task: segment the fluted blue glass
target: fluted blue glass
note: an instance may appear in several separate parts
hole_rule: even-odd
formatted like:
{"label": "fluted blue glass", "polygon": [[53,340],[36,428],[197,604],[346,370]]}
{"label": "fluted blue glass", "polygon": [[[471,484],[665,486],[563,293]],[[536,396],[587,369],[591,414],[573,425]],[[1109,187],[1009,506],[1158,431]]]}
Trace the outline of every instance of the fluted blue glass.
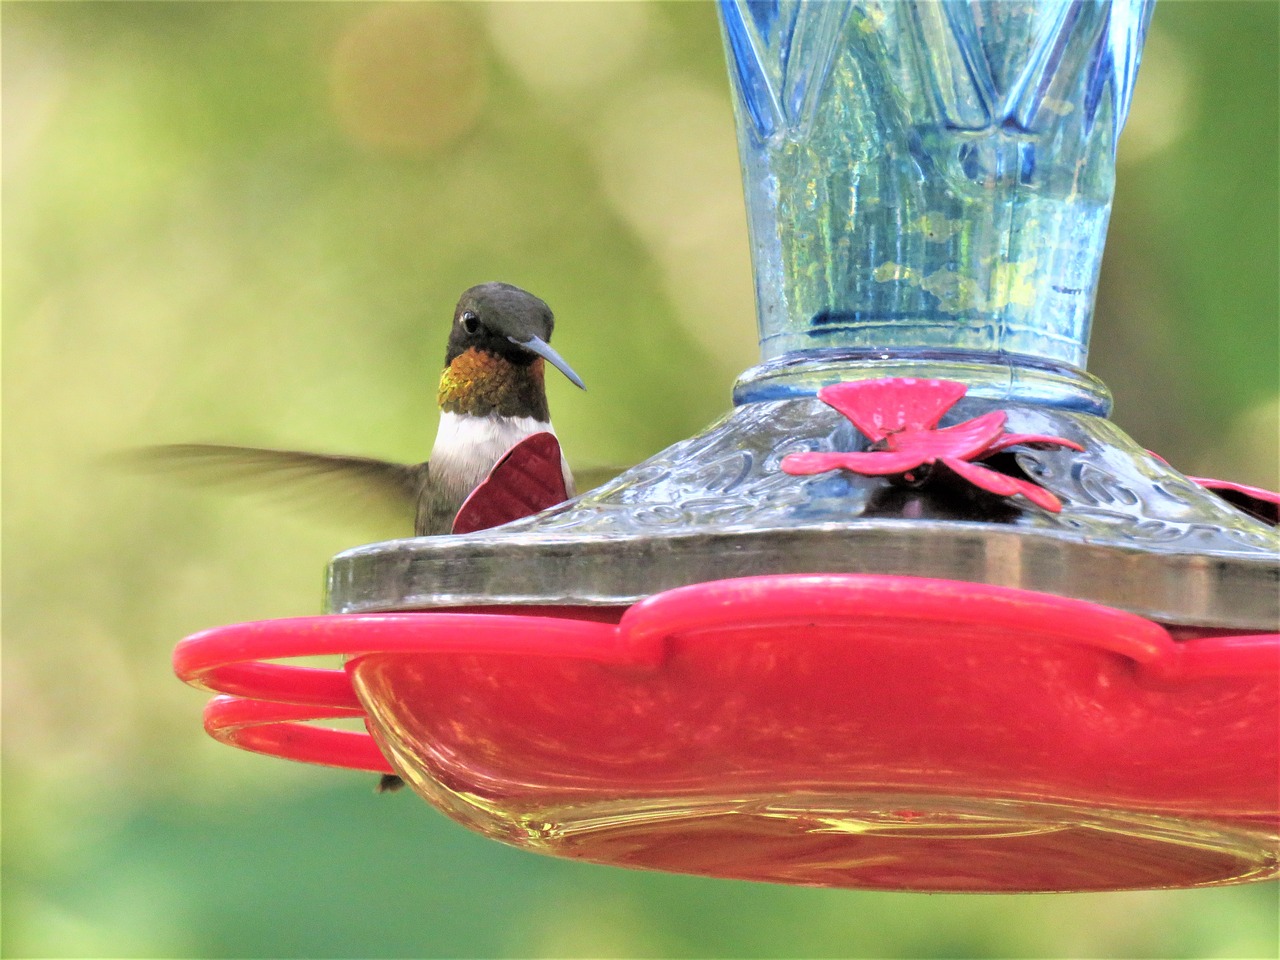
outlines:
{"label": "fluted blue glass", "polygon": [[986,370],[976,391],[1104,411],[1109,400],[1101,384],[1084,373],[1092,308],[1111,204],[1116,141],[1128,110],[1153,0],[890,0],[720,0],[721,20],[732,80],[756,283],[762,361],[739,382],[739,401],[760,398],[801,382],[807,364],[942,359]]}

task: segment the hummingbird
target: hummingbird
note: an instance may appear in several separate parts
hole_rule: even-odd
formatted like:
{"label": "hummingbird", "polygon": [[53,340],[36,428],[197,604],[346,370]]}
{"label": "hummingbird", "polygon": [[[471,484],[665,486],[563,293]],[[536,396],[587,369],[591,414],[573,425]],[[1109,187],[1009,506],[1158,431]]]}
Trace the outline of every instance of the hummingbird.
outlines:
{"label": "hummingbird", "polygon": [[[549,344],[554,327],[554,314],[543,300],[515,285],[493,281],[468,288],[456,304],[438,389],[439,426],[429,460],[410,465],[367,457],[218,444],[172,444],[144,448],[140,459],[214,480],[256,479],[266,483],[326,476],[346,482],[347,487],[376,492],[392,502],[408,505],[414,510],[414,535],[448,534],[459,507],[509,449],[533,433],[553,432],[545,388],[545,364],[549,362],[579,388],[586,389],[580,377]],[[573,473],[562,457],[562,469],[569,497],[576,495]]]}
{"label": "hummingbird", "polygon": [[[549,343],[554,327],[554,314],[543,300],[514,285],[491,281],[467,289],[456,304],[438,390],[439,426],[429,459],[416,465],[363,457],[215,444],[176,444],[147,448],[142,455],[147,461],[226,479],[256,478],[268,482],[322,476],[339,479],[414,509],[414,535],[448,534],[460,506],[509,449],[533,433],[553,432],[545,387],[545,366],[548,362],[583,390],[583,381]],[[404,781],[388,773],[379,781],[378,792],[398,789]],[[569,498],[577,494],[572,473],[562,455],[561,466]]]}

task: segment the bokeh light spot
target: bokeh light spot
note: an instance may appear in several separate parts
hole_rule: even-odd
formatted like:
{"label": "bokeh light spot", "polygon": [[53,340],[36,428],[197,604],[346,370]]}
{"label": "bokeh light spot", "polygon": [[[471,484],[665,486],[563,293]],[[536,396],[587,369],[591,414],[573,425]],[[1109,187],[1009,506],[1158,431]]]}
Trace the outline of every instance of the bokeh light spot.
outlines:
{"label": "bokeh light spot", "polygon": [[615,209],[649,248],[663,269],[664,284],[683,324],[725,371],[735,374],[759,359],[754,332],[755,307],[741,185],[731,108],[723,98],[706,87],[680,77],[660,80],[643,80],[619,95],[606,113],[595,141],[595,157],[605,192]]}
{"label": "bokeh light spot", "polygon": [[610,79],[622,75],[642,53],[652,32],[652,12],[643,2],[559,4],[541,3],[494,3],[483,6],[490,39],[505,63],[531,88],[550,95],[576,95],[599,88]]}
{"label": "bokeh light spot", "polygon": [[1135,88],[1132,108],[1121,138],[1116,160],[1121,163],[1139,163],[1162,152],[1178,141],[1186,130],[1195,123],[1194,65],[1182,46],[1163,32],[1153,28],[1149,33],[1145,46],[1140,74]]}
{"label": "bokeh light spot", "polygon": [[390,4],[363,12],[354,19],[336,45],[332,60],[331,87],[333,108],[342,128],[354,141],[373,149],[392,153],[428,154],[442,150],[465,136],[479,121],[487,95],[487,69],[481,53],[480,37],[468,19],[450,4]]}

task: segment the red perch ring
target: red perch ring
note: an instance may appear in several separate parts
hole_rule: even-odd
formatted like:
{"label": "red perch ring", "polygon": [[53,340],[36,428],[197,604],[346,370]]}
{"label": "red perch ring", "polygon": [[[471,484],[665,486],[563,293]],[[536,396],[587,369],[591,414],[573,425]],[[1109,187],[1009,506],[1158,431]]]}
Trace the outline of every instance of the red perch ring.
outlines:
{"label": "red perch ring", "polygon": [[[1086,602],[1015,589],[924,578],[859,575],[786,575],[719,581],[671,590],[619,611],[521,608],[521,613],[436,612],[316,617],[235,625],[199,633],[178,644],[173,661],[181,679],[221,694],[205,710],[206,729],[222,742],[281,757],[372,771],[396,771],[443,812],[483,834],[537,851],[606,864],[797,884],[906,890],[1009,892],[1203,886],[1275,878],[1280,815],[1280,634],[1179,635],[1136,615]],[[262,661],[318,654],[345,654],[345,671]],[[312,726],[308,720],[363,716],[370,734]]]}

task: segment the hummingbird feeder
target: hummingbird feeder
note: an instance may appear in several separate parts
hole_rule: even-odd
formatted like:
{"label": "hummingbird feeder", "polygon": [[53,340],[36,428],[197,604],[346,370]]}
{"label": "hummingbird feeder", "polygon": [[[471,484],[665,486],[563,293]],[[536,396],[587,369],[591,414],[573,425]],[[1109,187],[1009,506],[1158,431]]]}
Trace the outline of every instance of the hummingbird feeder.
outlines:
{"label": "hummingbird feeder", "polygon": [[[1084,370],[1090,318],[1112,196],[1116,141],[1126,116],[1152,7],[1150,0],[1038,3],[721,0],[719,7],[733,91],[756,283],[762,362],[739,378],[728,416],[602,486],[564,504],[555,438],[538,434],[511,452],[461,511],[454,535],[375,543],[338,554],[330,566],[327,616],[226,626],[183,640],[174,655],[181,678],[218,693],[205,712],[206,729],[223,742],[291,759],[400,775],[417,793],[468,828],[527,849],[600,863],[795,884],[928,891],[1054,891],[1203,886],[1276,878],[1280,837],[1280,549],[1273,492],[1184,476],[1112,424],[1108,389]],[[346,656],[342,671],[281,664],[275,660],[326,653]],[[363,717],[367,734],[313,724],[331,717]]]}

